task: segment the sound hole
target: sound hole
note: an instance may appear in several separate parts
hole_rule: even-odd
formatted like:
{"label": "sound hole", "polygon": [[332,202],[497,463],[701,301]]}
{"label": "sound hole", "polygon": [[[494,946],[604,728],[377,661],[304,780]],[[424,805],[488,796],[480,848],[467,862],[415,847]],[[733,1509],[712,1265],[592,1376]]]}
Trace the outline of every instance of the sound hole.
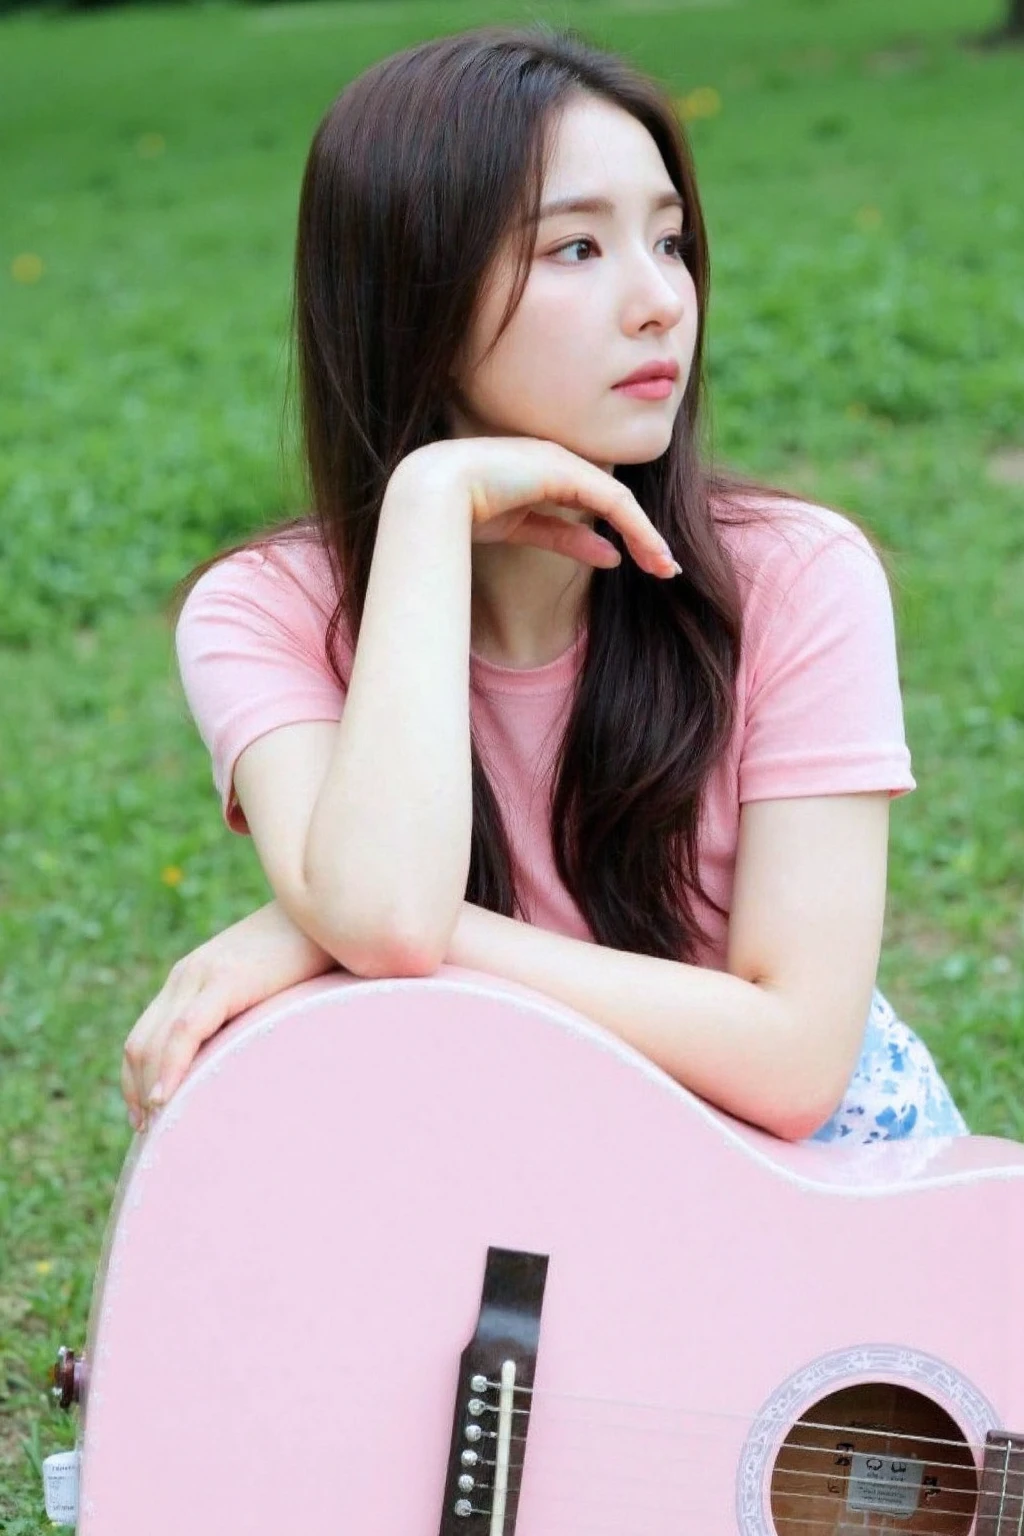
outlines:
{"label": "sound hole", "polygon": [[771,1514],[778,1536],[844,1536],[855,1531],[889,1532],[903,1536],[968,1536],[978,1503],[978,1477],[973,1456],[958,1425],[940,1406],[919,1392],[893,1384],[869,1383],[834,1391],[816,1402],[791,1429],[775,1460],[771,1482]]}

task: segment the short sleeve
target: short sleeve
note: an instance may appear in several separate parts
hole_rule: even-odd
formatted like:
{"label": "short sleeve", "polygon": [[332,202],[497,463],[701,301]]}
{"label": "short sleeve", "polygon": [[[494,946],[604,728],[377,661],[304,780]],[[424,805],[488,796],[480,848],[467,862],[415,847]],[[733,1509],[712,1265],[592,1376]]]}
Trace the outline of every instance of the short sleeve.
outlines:
{"label": "short sleeve", "polygon": [[916,788],[905,736],[892,601],[884,566],[861,531],[851,524],[820,544],[789,583],[768,621],[749,661],[745,727],[739,770],[739,800],[744,801],[888,790],[895,797]]}
{"label": "short sleeve", "polygon": [[211,757],[213,779],[226,825],[239,834],[250,831],[233,789],[233,771],[240,753],[261,735],[288,724],[341,718],[345,696],[325,658],[324,643],[329,613],[289,567],[250,549],[226,557],[201,576],[185,600],[175,629],[175,642],[180,677],[188,706]]}

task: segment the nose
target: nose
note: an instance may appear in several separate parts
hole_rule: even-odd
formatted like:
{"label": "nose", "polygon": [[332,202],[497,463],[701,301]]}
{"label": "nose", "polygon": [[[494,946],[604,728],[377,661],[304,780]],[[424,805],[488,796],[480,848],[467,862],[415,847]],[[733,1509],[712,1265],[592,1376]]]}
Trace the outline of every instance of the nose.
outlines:
{"label": "nose", "polygon": [[660,329],[669,330],[679,323],[686,311],[688,283],[679,276],[687,270],[676,257],[674,267],[666,268],[661,257],[649,250],[641,247],[630,252],[627,258],[623,286],[623,328],[636,332],[653,323]]}

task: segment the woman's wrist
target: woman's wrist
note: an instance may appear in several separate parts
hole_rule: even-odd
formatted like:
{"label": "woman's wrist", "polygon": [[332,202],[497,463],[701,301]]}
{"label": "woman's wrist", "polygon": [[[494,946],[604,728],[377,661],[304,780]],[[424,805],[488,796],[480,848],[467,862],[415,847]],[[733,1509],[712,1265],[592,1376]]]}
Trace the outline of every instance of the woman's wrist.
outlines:
{"label": "woman's wrist", "polygon": [[410,518],[425,520],[433,507],[447,525],[459,525],[470,538],[473,525],[473,505],[471,491],[458,470],[431,455],[429,450],[439,445],[431,444],[408,455],[394,470],[387,484],[381,508],[380,520],[388,522]]}
{"label": "woman's wrist", "polygon": [[259,921],[260,928],[272,950],[268,955],[268,961],[275,966],[279,959],[294,960],[295,968],[301,969],[311,976],[338,967],[338,962],[332,954],[325,950],[290,917],[276,897],[251,916]]}

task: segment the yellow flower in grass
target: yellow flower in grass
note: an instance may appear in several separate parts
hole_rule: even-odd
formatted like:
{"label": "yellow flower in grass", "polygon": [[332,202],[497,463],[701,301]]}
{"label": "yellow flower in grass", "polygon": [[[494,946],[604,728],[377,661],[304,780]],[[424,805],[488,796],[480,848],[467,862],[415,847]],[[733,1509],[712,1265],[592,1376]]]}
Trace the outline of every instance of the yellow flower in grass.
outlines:
{"label": "yellow flower in grass", "polygon": [[53,1267],[52,1261],[48,1260],[41,1260],[36,1262],[34,1267],[37,1274],[45,1276],[51,1272]]}
{"label": "yellow flower in grass", "polygon": [[719,93],[714,87],[704,86],[695,89],[686,95],[677,99],[675,104],[677,112],[682,119],[687,121],[715,116],[721,111],[722,101]]}
{"label": "yellow flower in grass", "polygon": [[181,882],[183,878],[183,872],[181,868],[174,865],[165,867],[162,871],[160,878],[163,883],[170,887],[177,887]]}
{"label": "yellow flower in grass", "polygon": [[11,274],[15,282],[26,284],[33,284],[38,282],[43,274],[44,266],[40,257],[33,253],[21,253],[14,258],[11,264]]}

